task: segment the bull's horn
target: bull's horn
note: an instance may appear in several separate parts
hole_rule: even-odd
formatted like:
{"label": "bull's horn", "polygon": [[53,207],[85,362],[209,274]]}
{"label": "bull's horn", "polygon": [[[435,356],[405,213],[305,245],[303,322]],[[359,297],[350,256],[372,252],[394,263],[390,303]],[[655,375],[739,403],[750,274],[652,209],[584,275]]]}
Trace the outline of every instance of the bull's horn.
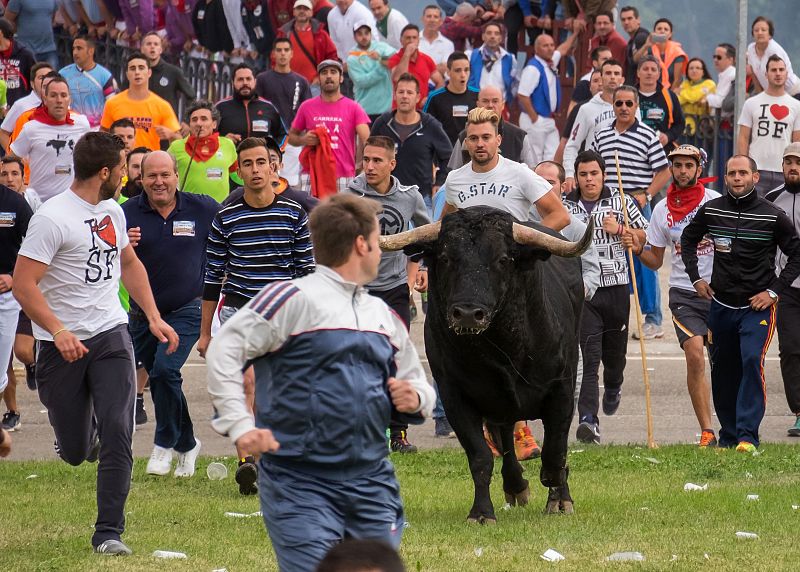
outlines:
{"label": "bull's horn", "polygon": [[392,235],[380,236],[379,239],[380,248],[384,251],[395,251],[400,250],[409,245],[419,242],[429,241],[437,239],[440,231],[441,221],[414,228],[408,231]]}
{"label": "bull's horn", "polygon": [[555,255],[565,257],[574,257],[579,256],[585,252],[592,242],[593,232],[593,223],[590,218],[586,230],[582,238],[578,241],[573,242],[561,239],[535,229],[517,223],[513,223],[513,238],[517,243],[542,248],[550,252]]}

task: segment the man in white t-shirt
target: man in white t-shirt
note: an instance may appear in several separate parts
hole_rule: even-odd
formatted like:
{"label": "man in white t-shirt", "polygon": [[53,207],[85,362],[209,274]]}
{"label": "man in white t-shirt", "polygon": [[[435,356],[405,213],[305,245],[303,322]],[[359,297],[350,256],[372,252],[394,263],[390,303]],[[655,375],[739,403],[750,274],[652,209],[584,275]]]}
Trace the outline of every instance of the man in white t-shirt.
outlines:
{"label": "man in white t-shirt", "polygon": [[76,142],[91,129],[86,116],[69,112],[70,94],[68,83],[62,76],[50,79],[45,85],[43,105],[37,107],[10,147],[12,153],[27,160],[30,167],[30,186],[35,188],[43,202],[62,192],[72,184],[74,175],[73,168],[73,152]]}
{"label": "man in white t-shirt", "polygon": [[328,32],[336,47],[339,61],[346,62],[350,51],[355,48],[356,43],[353,32],[355,24],[366,21],[372,29],[372,36],[377,38],[377,30],[374,24],[374,17],[366,6],[355,0],[337,0],[336,5],[329,11],[327,20]]}
{"label": "man in white t-shirt", "polygon": [[151,332],[173,352],[179,343],[174,330],[161,319],[151,292],[146,271],[129,244],[123,211],[112,198],[120,187],[125,165],[124,143],[111,133],[89,132],[74,145],[75,181],[42,206],[32,218],[15,265],[13,293],[33,323],[33,333],[38,342],[36,373],[39,396],[46,409],[55,434],[57,455],[73,466],[99,459],[97,482],[97,518],[92,542],[95,552],[112,556],[132,553],[121,540],[125,519],[125,505],[131,482],[135,371],[131,340],[127,328],[127,315],[117,299],[120,279],[147,316]]}
{"label": "man in white t-shirt", "polygon": [[560,230],[570,223],[569,215],[556,195],[548,192],[553,186],[524,165],[505,158],[497,152],[502,138],[498,133],[499,117],[495,112],[484,108],[474,108],[468,115],[464,146],[471,158],[470,162],[449,173],[445,183],[446,191],[446,203],[441,217],[460,208],[482,205],[494,207],[508,212],[519,221],[527,221],[531,206],[535,205],[541,217],[541,223],[555,230]]}
{"label": "man in white t-shirt", "polygon": [[423,53],[429,56],[437,64],[437,69],[444,78],[447,72],[447,62],[449,55],[456,51],[452,41],[442,35],[439,31],[442,25],[443,19],[442,11],[440,7],[436,5],[428,5],[423,11],[422,21],[424,27],[420,39],[418,49]]}
{"label": "man in white t-shirt", "polygon": [[[705,361],[704,348],[708,340],[708,329],[707,324],[711,301],[699,296],[686,272],[681,256],[681,236],[685,227],[689,225],[702,205],[712,199],[721,196],[717,192],[705,188],[698,180],[703,168],[703,159],[700,150],[690,145],[682,145],[671,152],[669,157],[673,183],[668,187],[666,200],[659,202],[654,209],[647,231],[646,244],[641,244],[635,235],[623,235],[623,243],[626,247],[631,246],[643,264],[656,271],[664,264],[664,252],[669,246],[671,254],[671,267],[669,281],[669,306],[678,340],[685,354],[688,392],[701,430],[700,447],[716,446],[717,441],[712,425],[710,386],[705,376]],[[714,243],[707,237],[698,244],[697,252],[700,276],[710,283],[714,253]]]}
{"label": "man in white t-shirt", "polygon": [[782,183],[783,177],[781,160],[783,151],[789,143],[800,140],[800,102],[786,93],[785,88],[787,69],[786,63],[778,55],[771,55],[767,62],[767,76],[768,86],[765,91],[745,101],[738,123],[740,128],[737,143],[737,153],[750,156],[757,164],[760,176],[755,189],[761,197]]}

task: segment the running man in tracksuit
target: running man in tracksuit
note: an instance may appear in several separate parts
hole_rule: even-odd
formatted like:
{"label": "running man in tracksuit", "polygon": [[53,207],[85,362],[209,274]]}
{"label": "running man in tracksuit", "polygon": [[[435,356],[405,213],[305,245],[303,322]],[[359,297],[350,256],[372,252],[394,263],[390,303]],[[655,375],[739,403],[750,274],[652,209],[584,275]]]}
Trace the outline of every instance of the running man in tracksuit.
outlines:
{"label": "running man in tracksuit", "polygon": [[[259,487],[263,516],[282,572],[305,572],[313,569],[331,547],[346,537],[382,540],[398,548],[404,523],[403,507],[384,437],[392,406],[401,412],[430,416],[435,397],[404,324],[383,302],[363,288],[377,277],[381,256],[377,215],[382,209],[378,202],[340,193],[319,204],[310,220],[317,271],[302,278],[268,285],[226,322],[211,343],[207,355],[209,392],[219,415],[211,424],[249,454],[260,454]],[[256,383],[255,419],[246,406],[241,371],[249,360],[254,364]]]}
{"label": "running man in tracksuit", "polygon": [[[386,136],[372,136],[366,141],[363,156],[363,173],[357,176],[349,185],[347,191],[356,195],[376,200],[384,207],[378,217],[381,235],[397,234],[431,222],[423,198],[416,185],[404,186],[391,174],[396,165],[394,141]],[[427,288],[427,270],[418,270],[418,262],[412,261],[401,251],[382,253],[378,276],[366,286],[369,293],[381,299],[400,317],[408,330],[411,322],[409,276],[415,276],[416,289],[424,292]],[[390,426],[390,447],[393,452],[408,453],[417,453],[417,447],[409,442],[407,436],[408,424],[393,411]]]}
{"label": "running man in tracksuit", "polygon": [[[800,243],[791,221],[782,210],[757,195],[754,189],[759,177],[755,162],[745,155],[736,155],[727,162],[725,178],[727,193],[702,205],[681,236],[682,258],[688,275],[699,296],[712,300],[708,321],[708,338],[711,363],[712,393],[715,407],[721,426],[718,439],[720,447],[734,447],[741,452],[754,452],[759,444],[758,430],[766,408],[766,387],[763,369],[765,357],[775,329],[777,299],[800,274]],[[710,285],[701,278],[698,267],[697,247],[707,233],[712,237],[715,249]],[[776,245],[789,258],[779,276],[775,275]]]}

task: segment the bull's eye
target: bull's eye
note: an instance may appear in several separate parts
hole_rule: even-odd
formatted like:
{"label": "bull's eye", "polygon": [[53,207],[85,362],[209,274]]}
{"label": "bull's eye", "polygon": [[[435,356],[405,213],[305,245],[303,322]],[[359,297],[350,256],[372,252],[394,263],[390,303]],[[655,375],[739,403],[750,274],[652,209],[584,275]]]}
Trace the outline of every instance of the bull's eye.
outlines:
{"label": "bull's eye", "polygon": [[502,255],[498,260],[501,265],[505,265],[513,261],[512,260],[508,255]]}
{"label": "bull's eye", "polygon": [[449,264],[450,260],[450,259],[446,253],[441,253],[438,258],[439,262],[442,264]]}

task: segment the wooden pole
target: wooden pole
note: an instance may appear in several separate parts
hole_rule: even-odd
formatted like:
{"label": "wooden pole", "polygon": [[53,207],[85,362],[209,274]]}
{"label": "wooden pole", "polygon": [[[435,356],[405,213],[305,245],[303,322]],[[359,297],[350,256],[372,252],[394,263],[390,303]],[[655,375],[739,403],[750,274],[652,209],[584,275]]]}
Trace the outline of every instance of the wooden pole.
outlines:
{"label": "wooden pole", "polygon": [[[650,385],[642,322],[642,317],[640,305],[634,265],[634,257],[632,248],[627,248],[628,259],[632,282],[636,315],[637,327],[639,337],[641,357],[645,390],[646,416],[647,424],[647,446],[652,449],[657,447],[653,434],[653,423],[651,405]],[[618,152],[615,151],[615,159],[619,191],[621,198],[622,208],[624,220],[624,228],[629,229],[629,220],[626,199],[623,188]]]}

